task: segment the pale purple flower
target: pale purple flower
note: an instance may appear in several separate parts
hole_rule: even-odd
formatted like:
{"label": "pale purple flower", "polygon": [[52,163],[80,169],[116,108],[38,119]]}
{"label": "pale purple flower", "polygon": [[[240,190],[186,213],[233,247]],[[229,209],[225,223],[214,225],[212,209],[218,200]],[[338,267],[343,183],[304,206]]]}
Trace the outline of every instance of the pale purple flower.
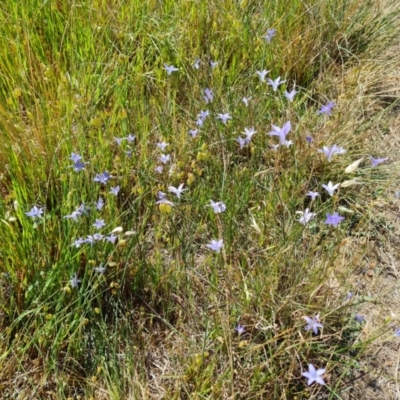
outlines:
{"label": "pale purple flower", "polygon": [[164,64],[164,69],[166,70],[167,74],[167,75],[171,75],[173,71],[174,72],[179,70],[180,69],[172,65],[170,65]]}
{"label": "pale purple flower", "polygon": [[400,337],[400,328],[396,328],[395,332],[394,333],[395,338],[396,337]]}
{"label": "pale purple flower", "polygon": [[289,121],[287,121],[282,128],[277,127],[279,126],[271,125],[273,130],[268,133],[271,136],[278,136],[280,141],[280,144],[285,144],[286,142],[286,137],[291,129],[291,122]]}
{"label": "pale purple flower", "polygon": [[288,149],[292,144],[293,146],[293,141],[291,140],[287,141],[287,140],[282,144],[285,145]]}
{"label": "pale purple flower", "polygon": [[126,138],[126,140],[130,143],[132,143],[136,138],[136,136],[131,134],[129,134]]}
{"label": "pale purple flower", "polygon": [[111,175],[106,171],[101,174],[96,174],[95,179],[94,177],[93,181],[98,182],[102,184],[106,184],[111,177]]}
{"label": "pale purple flower", "polygon": [[86,243],[86,240],[82,238],[79,238],[77,239],[73,242],[71,246],[75,246],[76,248],[80,248],[82,244]]}
{"label": "pale purple flower", "polygon": [[299,92],[294,89],[296,88],[293,88],[291,92],[286,91],[285,90],[284,95],[288,100],[289,102],[293,102],[294,98],[294,96]]}
{"label": "pale purple flower", "polygon": [[71,155],[72,156],[68,159],[72,160],[75,163],[82,159],[82,155],[81,157],[79,154],[72,152]]}
{"label": "pale purple flower", "polygon": [[201,110],[199,114],[198,113],[198,118],[202,119],[203,121],[210,115],[210,111],[208,110]]}
{"label": "pale purple flower", "polygon": [[163,198],[157,201],[156,202],[157,206],[159,204],[166,204],[172,206],[176,205],[175,204],[167,199],[165,198]]}
{"label": "pale purple flower", "polygon": [[358,314],[355,314],[354,318],[358,323],[363,324],[361,323],[365,322],[365,318],[364,316],[357,313]]}
{"label": "pale purple flower", "polygon": [[84,239],[84,243],[90,243],[88,244],[93,245],[95,243],[95,239],[93,235],[87,235],[86,239]]}
{"label": "pale purple flower", "polygon": [[40,208],[35,205],[35,206],[32,207],[30,211],[25,213],[25,215],[26,215],[33,218],[41,218],[43,213],[43,208]]}
{"label": "pale purple flower", "polygon": [[304,212],[302,211],[296,211],[296,214],[300,214],[299,222],[304,225],[306,225],[311,219],[315,217],[316,213],[310,212],[308,208],[306,208]]}
{"label": "pale purple flower", "polygon": [[333,155],[338,154],[342,154],[346,153],[346,150],[342,147],[335,144],[329,147],[325,146],[323,146],[323,149],[318,149],[318,152],[323,152],[327,158],[329,163],[331,160]]}
{"label": "pale purple flower", "polygon": [[276,30],[272,28],[273,29],[268,29],[266,34],[263,36],[261,37],[263,38],[267,41],[268,45],[270,43],[272,38],[276,35]]}
{"label": "pale purple flower", "polygon": [[268,85],[272,86],[272,88],[274,92],[277,91],[279,85],[280,85],[286,82],[286,80],[281,81],[281,78],[279,77],[274,80],[268,78]]}
{"label": "pale purple flower", "polygon": [[310,191],[305,195],[311,197],[311,200],[314,201],[319,194],[318,192]]}
{"label": "pale purple flower", "polygon": [[87,212],[90,208],[85,206],[85,205],[84,201],[76,210],[76,212],[80,213],[81,215],[86,214],[87,214]]}
{"label": "pale purple flower", "polygon": [[321,384],[321,385],[325,385],[325,383],[322,377],[321,376],[325,373],[326,369],[316,369],[313,364],[309,364],[309,371],[307,372],[303,372],[302,375],[308,379],[308,386],[309,386],[315,382]]}
{"label": "pale purple flower", "polygon": [[193,138],[195,138],[196,137],[198,133],[198,129],[193,129],[189,130],[189,135]]}
{"label": "pale purple flower", "polygon": [[109,242],[110,243],[115,244],[116,240],[117,240],[118,236],[117,236],[112,233],[108,236],[105,236],[104,239],[105,240]]}
{"label": "pale purple flower", "polygon": [[219,113],[216,118],[222,120],[220,121],[225,124],[229,121],[228,120],[232,119],[232,118],[229,113]]}
{"label": "pale purple flower", "polygon": [[99,241],[103,239],[104,237],[105,236],[99,233],[96,233],[92,236],[94,241]]}
{"label": "pale purple flower", "polygon": [[77,160],[79,161],[76,161],[72,167],[73,168],[75,172],[79,172],[83,170],[84,168],[85,170],[85,164],[86,166],[87,162],[82,162],[81,160]]}
{"label": "pale purple flower", "polygon": [[157,195],[158,199],[159,200],[155,203],[158,204],[165,204],[169,205],[174,206],[174,203],[170,201],[166,198],[166,193],[159,191]]}
{"label": "pale purple flower", "polygon": [[210,240],[212,241],[205,246],[212,250],[216,252],[217,253],[219,253],[223,246],[223,239],[219,239],[221,240]]}
{"label": "pale purple flower", "polygon": [[245,148],[244,147],[247,143],[245,138],[239,137],[235,139],[239,144],[240,148],[241,149]]}
{"label": "pale purple flower", "polygon": [[204,91],[204,95],[203,97],[206,103],[206,104],[214,102],[213,101],[214,95],[212,89],[206,88]]}
{"label": "pale purple flower", "polygon": [[196,124],[198,127],[202,127],[206,118],[209,116],[210,112],[208,110],[202,111],[204,110],[201,110],[197,117],[199,118],[196,120]]}
{"label": "pale purple flower", "polygon": [[332,196],[334,195],[334,191],[339,188],[340,184],[340,183],[334,185],[330,180],[328,184],[322,184],[322,187],[327,191],[330,196]]}
{"label": "pale purple flower", "polygon": [[335,227],[343,220],[345,219],[345,218],[341,216],[336,212],[333,214],[332,215],[327,213],[326,216],[327,218],[325,222],[326,225],[331,225]]}
{"label": "pale purple flower", "polygon": [[118,185],[119,186],[113,187],[110,188],[110,192],[108,193],[115,195],[113,196],[117,196],[120,190],[120,186]]}
{"label": "pale purple flower", "polygon": [[210,61],[210,65],[213,70],[219,63],[219,62],[214,61]]}
{"label": "pale purple flower", "polygon": [[157,166],[156,168],[155,166],[155,171],[158,173],[162,173],[163,171],[163,166]]}
{"label": "pale purple flower", "polygon": [[128,151],[124,151],[127,156],[127,157],[131,158],[132,154],[132,150],[126,150]]}
{"label": "pale purple flower", "polygon": [[99,241],[103,239],[104,237],[104,235],[99,233],[96,233],[92,235],[87,235],[85,242],[91,244],[89,245],[93,245],[94,243]]}
{"label": "pale purple flower", "polygon": [[389,158],[376,158],[370,157],[371,159],[371,163],[372,167],[375,167],[384,162],[389,160]]}
{"label": "pale purple flower", "polygon": [[114,139],[118,146],[121,146],[122,141],[126,139],[124,138],[117,138],[115,137]]}
{"label": "pale purple flower", "polygon": [[79,288],[79,286],[81,282],[81,280],[77,278],[77,273],[75,273],[72,277],[69,282],[71,287],[74,288]]}
{"label": "pale purple flower", "polygon": [[261,71],[257,70],[256,73],[258,75],[261,82],[265,82],[266,75],[271,71],[269,70],[265,70],[265,69]]}
{"label": "pale purple flower", "polygon": [[248,143],[250,142],[252,137],[256,132],[254,128],[254,127],[250,128],[244,128],[245,131],[242,133],[246,136],[245,140],[247,144]]}
{"label": "pale purple flower", "polygon": [[204,119],[200,118],[198,118],[195,123],[197,125],[195,126],[202,127],[204,124]]}
{"label": "pale purple flower", "polygon": [[213,210],[216,214],[224,212],[226,209],[226,205],[222,201],[216,202],[215,202],[212,200],[210,200],[210,205],[206,205],[213,208]]}
{"label": "pale purple flower", "polygon": [[160,154],[162,155],[158,157],[158,159],[161,163],[165,164],[170,161],[170,155],[168,154]]}
{"label": "pale purple flower", "polygon": [[242,100],[243,103],[247,106],[248,106],[249,102],[251,99],[251,97],[245,98],[247,97],[243,97]]}
{"label": "pale purple flower", "polygon": [[79,208],[78,209],[74,211],[70,214],[69,215],[65,215],[63,218],[69,219],[73,219],[76,223],[78,220],[78,219],[82,214],[82,213]]}
{"label": "pale purple flower", "polygon": [[313,141],[313,137],[311,136],[306,136],[306,138],[305,138],[308,143],[311,144]]}
{"label": "pale purple flower", "polygon": [[106,225],[104,220],[102,219],[96,219],[95,223],[91,226],[93,226],[97,229],[100,229]]}
{"label": "pale purple flower", "polygon": [[306,331],[308,331],[312,329],[315,334],[318,334],[318,330],[319,328],[323,328],[323,324],[321,324],[319,318],[319,314],[318,314],[311,318],[307,316],[302,317],[306,320],[307,324],[305,328]]}
{"label": "pale purple flower", "polygon": [[104,202],[103,198],[100,197],[97,202],[96,204],[96,208],[99,212],[100,211],[103,209],[105,203]]}
{"label": "pale purple flower", "polygon": [[334,102],[330,102],[327,104],[322,106],[317,112],[317,114],[326,114],[330,116],[332,115],[332,110],[335,105],[335,103]]}
{"label": "pale purple flower", "polygon": [[244,326],[239,323],[235,329],[235,330],[238,334],[240,336],[245,333],[246,330]]}
{"label": "pale purple flower", "polygon": [[201,60],[198,58],[196,58],[194,63],[193,63],[192,67],[196,69],[199,69],[200,67]]}
{"label": "pale purple flower", "polygon": [[162,151],[164,151],[169,144],[167,142],[163,141],[161,142],[160,142],[156,144],[157,148],[158,148]]}
{"label": "pale purple flower", "polygon": [[346,301],[349,301],[353,298],[354,294],[354,293],[350,291],[350,292],[347,293],[346,297]]}
{"label": "pale purple flower", "polygon": [[100,267],[95,267],[94,270],[95,271],[100,274],[104,274],[106,270],[106,266],[105,268],[101,263],[99,266]]}
{"label": "pale purple flower", "polygon": [[177,188],[173,186],[169,186],[168,189],[169,192],[173,193],[178,197],[176,198],[180,199],[181,194],[188,189],[183,189],[184,184],[179,184],[181,185]]}

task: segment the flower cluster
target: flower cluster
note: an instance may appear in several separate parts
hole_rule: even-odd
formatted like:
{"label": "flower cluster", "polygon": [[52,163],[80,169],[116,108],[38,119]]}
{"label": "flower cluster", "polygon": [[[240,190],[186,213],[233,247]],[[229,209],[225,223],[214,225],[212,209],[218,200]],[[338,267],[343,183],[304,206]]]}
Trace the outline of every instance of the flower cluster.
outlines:
{"label": "flower cluster", "polygon": [[[112,223],[106,211],[110,209],[110,204],[118,203],[126,192],[125,182],[118,178],[119,170],[113,166],[108,171],[102,169],[90,176],[90,184],[98,190],[94,201],[83,202],[84,196],[72,205],[68,203],[68,214],[62,216],[63,223],[77,230],[86,225],[88,230],[73,237],[69,250],[77,253],[86,249],[100,250],[118,247],[122,241],[122,228],[110,228]],[[291,109],[283,119],[268,120],[268,128],[256,126],[254,121],[245,121],[232,138],[234,149],[241,155],[251,153],[257,141],[263,136],[268,143],[265,147],[273,149],[276,153],[269,152],[277,158],[282,154],[296,154],[297,148],[306,147],[307,152],[313,151],[317,137],[308,136],[298,144],[298,128],[291,118],[296,105],[295,97],[299,92],[293,83],[288,87],[287,81],[279,76],[274,79],[269,77],[271,70],[261,69],[251,73],[251,78],[257,82],[257,88],[267,88],[269,95]],[[174,162],[178,165],[179,152],[174,153],[175,138],[171,136],[160,137],[160,133],[156,133],[158,142],[151,142],[150,158],[151,171],[148,175],[149,180],[156,182],[151,191],[151,207],[157,212],[168,209],[174,218],[191,200],[194,191],[189,180],[185,181],[182,175],[174,174]],[[234,109],[225,106],[218,108],[220,92],[217,88],[207,87],[204,83],[197,92],[199,106],[184,129],[185,145],[196,146],[204,140],[210,127],[225,133],[233,127],[239,119]],[[210,221],[209,225],[219,234],[206,234],[207,239],[201,239],[201,250],[216,263],[227,258],[229,243],[228,235],[224,236],[224,218],[233,211],[227,195],[222,189],[219,196],[216,194],[205,197],[199,202]],[[325,201],[335,209],[345,184],[335,183],[327,179],[323,183],[319,182],[305,194],[307,207],[295,212],[299,217],[297,221],[305,227],[296,226],[304,232],[308,234],[310,226],[316,226],[318,219],[318,206]],[[68,169],[73,177],[89,175],[87,165],[95,160],[85,162],[83,156],[73,151],[68,159]],[[337,144],[330,144],[316,150],[318,159],[325,164],[330,163],[346,153],[345,149]],[[316,339],[323,336],[324,325],[320,319],[320,314],[304,317],[306,336]],[[224,64],[214,60],[202,60],[197,57],[191,67],[196,71],[206,67],[210,76],[217,76]],[[112,148],[117,151],[124,151],[129,157],[134,149],[130,147],[136,140],[136,135],[130,134],[125,137],[113,137]],[[310,363],[307,371],[302,373],[309,385],[316,383],[324,385],[326,381],[322,377],[326,369],[318,369]],[[322,122],[333,115],[336,104],[331,101],[319,107],[317,111],[313,110],[313,116]],[[161,71],[166,80],[171,83],[178,79],[185,69],[165,63]],[[326,213],[324,224],[330,227],[337,227],[345,218],[336,211]],[[78,291],[88,282],[86,276],[79,278],[78,273],[70,274],[69,286]],[[237,99],[247,115],[251,115],[253,104],[258,99],[249,96]],[[43,217],[44,208],[35,205],[24,214],[37,222]],[[94,262],[97,279],[106,279],[106,268],[102,263]],[[263,38],[273,48],[275,43],[276,29],[269,29]],[[238,337],[250,336],[244,325],[239,324],[234,328]],[[370,156],[371,167],[376,167],[389,159]],[[353,317],[361,325],[364,321],[364,316],[357,314]],[[396,329],[394,335],[400,338],[400,329]],[[169,174],[163,170],[169,168]],[[179,164],[186,164],[182,159]],[[212,196],[216,201],[208,199]]]}

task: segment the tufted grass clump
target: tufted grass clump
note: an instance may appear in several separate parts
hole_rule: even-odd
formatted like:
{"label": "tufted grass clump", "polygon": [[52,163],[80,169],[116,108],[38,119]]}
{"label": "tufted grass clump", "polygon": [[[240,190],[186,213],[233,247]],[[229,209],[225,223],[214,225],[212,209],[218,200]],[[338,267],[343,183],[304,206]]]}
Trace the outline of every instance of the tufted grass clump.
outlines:
{"label": "tufted grass clump", "polygon": [[[133,1],[51,2],[11,0],[1,6],[0,31],[4,45],[0,53],[0,179],[0,304],[0,393],[11,398],[63,399],[74,398],[113,399],[250,399],[339,398],[352,383],[361,356],[375,338],[390,332],[389,321],[377,331],[364,332],[362,320],[353,318],[365,298],[353,283],[352,272],[367,246],[362,243],[349,254],[346,245],[352,238],[368,235],[371,204],[395,174],[391,155],[375,153],[373,129],[395,104],[383,104],[377,90],[381,81],[397,64],[382,55],[399,32],[397,7],[384,8],[358,0],[296,1]],[[314,365],[320,375],[311,380]]]}

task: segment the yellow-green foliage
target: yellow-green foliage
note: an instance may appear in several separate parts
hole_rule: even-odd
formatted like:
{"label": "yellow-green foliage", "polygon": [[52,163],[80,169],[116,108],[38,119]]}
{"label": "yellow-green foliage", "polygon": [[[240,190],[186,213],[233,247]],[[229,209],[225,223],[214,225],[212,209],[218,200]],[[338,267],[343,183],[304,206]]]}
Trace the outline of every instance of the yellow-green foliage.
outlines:
{"label": "yellow-green foliage", "polygon": [[[83,1],[8,0],[0,5],[0,195],[0,348],[0,397],[54,399],[80,398],[135,399],[307,398],[320,389],[325,399],[340,395],[356,366],[354,352],[364,349],[364,342],[355,340],[361,328],[351,319],[354,303],[345,300],[354,259],[339,256],[345,239],[364,230],[368,223],[367,211],[374,195],[388,182],[384,165],[378,172],[369,165],[371,126],[379,124],[383,106],[364,115],[364,107],[382,100],[375,96],[381,78],[397,65],[381,55],[398,33],[398,9],[378,7],[375,2],[352,0],[284,0],[262,1],[153,0]],[[328,370],[327,388],[307,387],[302,373],[310,362]],[[268,135],[272,124],[280,127],[291,120],[293,145],[272,150],[278,139]],[[106,226],[97,232],[118,237],[118,241],[74,244],[77,239],[96,234],[96,219],[104,219]],[[344,185],[332,198],[322,191],[321,183],[340,182],[361,177],[365,185]],[[304,330],[304,317],[319,314],[325,328],[320,336]],[[348,151],[329,162],[317,149],[337,143]],[[171,159],[160,174],[155,171],[161,152],[156,143],[166,141]],[[286,80],[276,93],[254,73],[266,68],[269,78]],[[201,109],[211,113],[195,139],[188,136]],[[324,224],[325,214],[339,210],[347,218],[335,229]],[[257,132],[249,145],[240,150],[237,137],[253,125]],[[331,101],[336,103],[332,117],[317,114],[317,109]],[[310,208],[317,215],[303,227],[298,212]],[[365,160],[350,177],[343,172],[347,166],[363,156]],[[85,166],[79,173],[73,170],[72,153],[82,156]],[[209,200],[224,201],[227,210],[219,214],[214,213]],[[183,184],[186,190],[178,200],[167,188]],[[206,245],[223,238],[222,252],[214,253]],[[104,186],[93,179],[106,170],[112,177]],[[206,105],[202,95],[207,87],[214,91],[214,101]],[[27,216],[33,205],[44,211],[40,219]],[[216,119],[217,113],[229,113],[233,118],[225,125]],[[282,94],[295,88],[299,91],[292,104]],[[170,203],[157,204],[159,190],[166,193]],[[321,196],[311,203],[307,191],[319,189]],[[268,29],[276,29],[270,44],[263,37]],[[242,337],[234,329],[240,321],[247,329]],[[180,69],[168,76],[164,68],[167,63]],[[103,210],[95,210],[98,198],[106,200]],[[120,186],[117,197],[110,193],[110,188]],[[198,70],[192,67],[197,57],[202,61]],[[116,142],[135,134],[135,140]],[[251,96],[248,108],[241,100]],[[70,217],[84,203],[76,218]],[[209,61],[219,62],[213,70]]]}

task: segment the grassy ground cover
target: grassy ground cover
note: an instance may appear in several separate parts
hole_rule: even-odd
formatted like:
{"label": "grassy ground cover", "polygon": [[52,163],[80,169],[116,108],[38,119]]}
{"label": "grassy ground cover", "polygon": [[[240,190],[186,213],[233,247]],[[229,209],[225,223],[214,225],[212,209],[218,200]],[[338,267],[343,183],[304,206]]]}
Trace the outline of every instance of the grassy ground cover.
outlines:
{"label": "grassy ground cover", "polygon": [[349,237],[365,236],[373,229],[373,203],[397,174],[388,155],[374,153],[377,127],[384,129],[384,115],[395,106],[382,82],[400,60],[383,54],[399,33],[397,8],[359,0],[191,1],[67,1],[11,0],[1,5],[0,97],[1,173],[0,297],[0,390],[4,398],[183,399],[339,399],[352,384],[359,359],[375,337],[386,335],[396,341],[390,320],[375,332],[365,332],[356,308],[368,299],[353,286],[350,277],[363,248],[346,255],[341,250]]}

